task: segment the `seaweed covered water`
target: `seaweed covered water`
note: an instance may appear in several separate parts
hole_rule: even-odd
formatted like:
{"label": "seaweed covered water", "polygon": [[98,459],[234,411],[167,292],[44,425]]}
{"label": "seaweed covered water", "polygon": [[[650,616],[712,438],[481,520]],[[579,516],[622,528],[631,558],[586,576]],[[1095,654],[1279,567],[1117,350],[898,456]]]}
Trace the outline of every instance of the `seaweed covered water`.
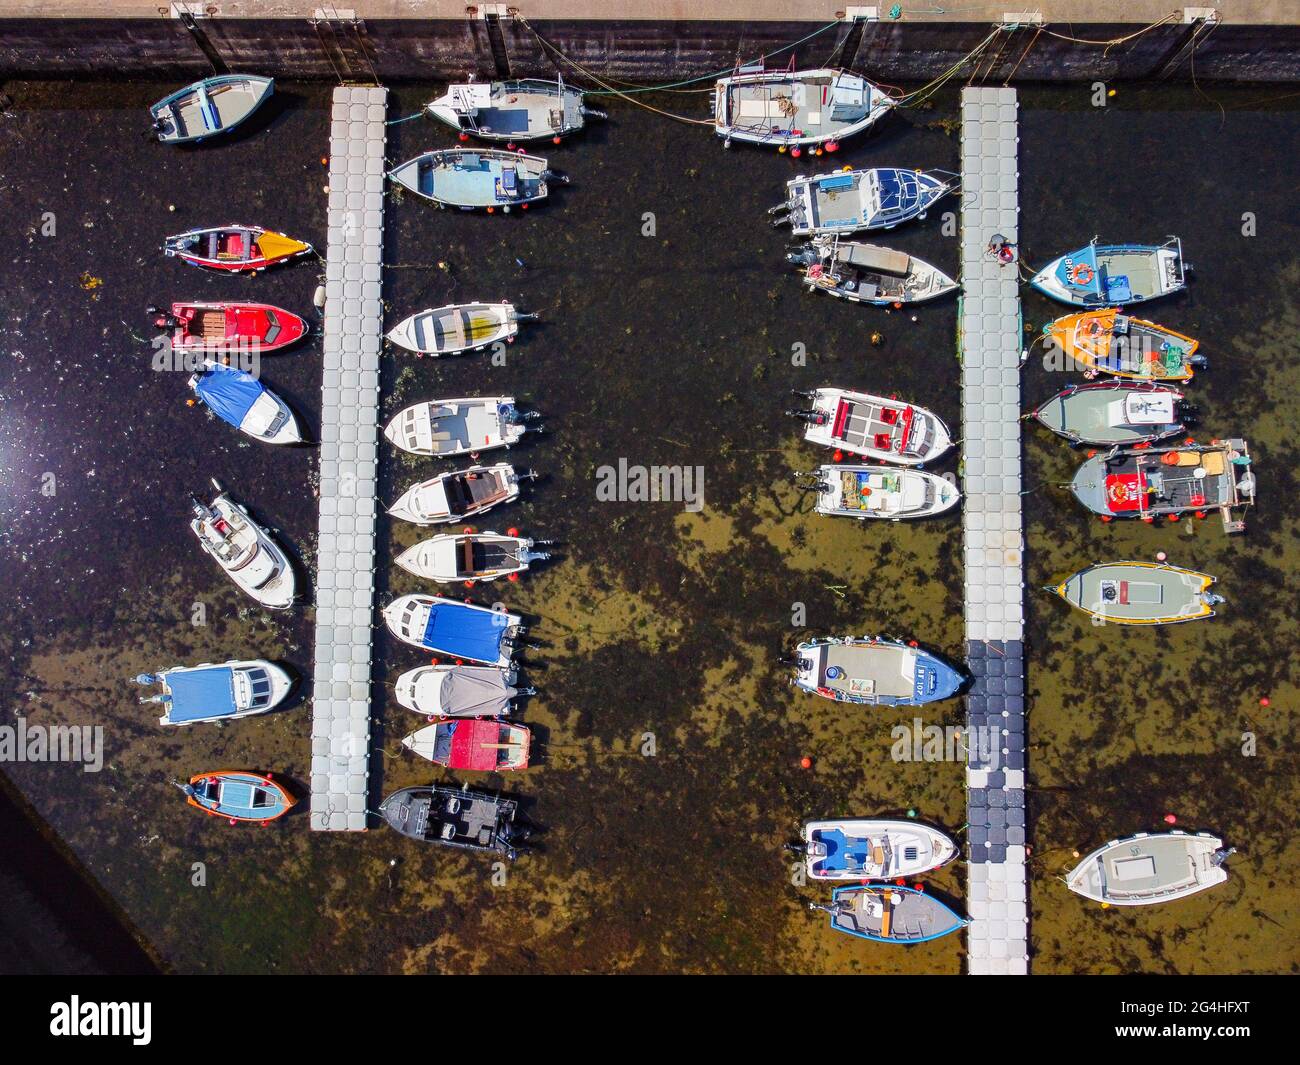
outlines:
{"label": "seaweed covered water", "polygon": [[[827,160],[721,147],[710,132],[615,103],[608,122],[546,154],[573,182],[528,216],[464,215],[393,195],[385,215],[388,325],[427,305],[505,298],[541,316],[498,363],[485,354],[433,361],[390,354],[383,364],[384,415],[435,395],[511,394],[541,413],[547,430],[507,456],[541,475],[516,504],[475,524],[560,541],[556,559],[512,584],[452,592],[527,613],[534,624],[526,680],[540,688],[520,716],[536,733],[535,767],[514,779],[481,779],[525,796],[539,847],[505,872],[480,857],[415,846],[379,828],[362,835],[312,834],[300,812],[265,830],[233,828],[188,810],[167,781],[221,766],[278,770],[305,790],[310,748],[308,706],[214,727],[160,730],[129,678],[164,665],[259,655],[311,674],[312,602],[286,616],[257,610],[198,551],[186,527],[186,497],[215,477],[279,532],[309,573],[314,559],[316,451],[258,446],[186,401],[185,374],[153,368],[146,305],[191,298],[257,298],[307,315],[321,269],[307,264],[251,278],[214,277],[158,255],[162,236],[195,225],[253,221],[323,245],[329,89],[291,85],[234,140],[192,150],[167,150],[147,140],[142,108],[167,85],[11,84],[0,139],[6,235],[0,388],[0,538],[8,592],[2,610],[4,723],[103,725],[105,766],[17,763],[4,769],[122,907],[166,964],[183,972],[337,971],[960,972],[960,936],[895,951],[832,934],[805,905],[829,892],[796,884],[784,843],[808,816],[912,813],[957,834],[964,826],[963,770],[956,762],[895,762],[892,725],[961,723],[959,703],[896,711],[856,711],[795,693],[776,659],[809,632],[897,632],[958,660],[962,646],[959,521],[876,527],[815,516],[790,476],[827,459],[800,441],[789,391],[835,383],[908,397],[959,423],[954,301],[887,313],[805,293],[781,257],[791,238],[765,218],[791,173],[847,164],[957,168],[956,99],[899,116]],[[1152,556],[1216,573],[1229,604],[1214,621],[1151,633],[1095,628],[1050,598],[1029,591],[1034,964],[1037,971],[1277,971],[1293,965],[1296,897],[1286,825],[1296,815],[1294,630],[1295,460],[1286,414],[1299,386],[1289,366],[1298,327],[1286,287],[1300,278],[1286,169],[1295,152],[1295,112],[1216,89],[1225,111],[1190,91],[1126,92],[1102,110],[1078,88],[1022,96],[1022,254],[1035,264],[1101,234],[1152,240],[1177,231],[1198,269],[1190,292],[1152,307],[1150,317],[1200,338],[1215,367],[1192,385],[1210,435],[1245,434],[1257,455],[1263,501],[1246,538],[1228,541],[1208,522],[1159,529],[1098,526],[1058,487],[1081,457],[1044,432],[1026,429],[1029,583],[1035,588],[1101,557]],[[1176,906],[1135,914],[1089,908],[1055,880],[1081,852],[1117,835],[1158,828],[1169,811],[1239,847],[1228,886]],[[401,751],[398,740],[421,722],[391,699],[391,681],[422,659],[377,627],[372,801],[396,787],[451,777]],[[598,501],[598,472],[617,464],[703,467],[704,504]],[[262,376],[313,428],[319,423],[319,339],[264,359]],[[955,198],[882,241],[956,272]],[[389,561],[428,532],[383,522],[378,603],[422,586]],[[390,125],[390,161],[456,140],[424,119]],[[381,499],[443,468],[381,447]],[[1035,357],[1026,368],[1027,402],[1062,386]],[[431,90],[403,87],[389,101],[394,118],[415,112]],[[961,906],[959,863],[931,878],[932,888]],[[1058,311],[1027,293],[1025,319],[1033,330]],[[701,96],[655,99],[670,110],[702,110]],[[1257,754],[1241,757],[1242,732],[1256,732]],[[1243,211],[1257,214],[1256,236],[1241,237]]]}

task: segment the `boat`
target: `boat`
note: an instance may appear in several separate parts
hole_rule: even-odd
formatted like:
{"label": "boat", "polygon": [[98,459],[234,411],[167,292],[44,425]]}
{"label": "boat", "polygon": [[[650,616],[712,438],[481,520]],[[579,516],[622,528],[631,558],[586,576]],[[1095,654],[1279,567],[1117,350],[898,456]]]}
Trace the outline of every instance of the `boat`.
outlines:
{"label": "boat", "polygon": [[583,91],[564,84],[561,76],[554,81],[533,78],[482,83],[474,82],[451,84],[442,96],[425,105],[425,110],[430,116],[461,133],[463,139],[468,136],[481,140],[514,143],[550,138],[557,145],[562,137],[583,130],[587,118],[606,118],[605,112],[585,106]]}
{"label": "boat", "polygon": [[1244,532],[1244,520],[1234,517],[1234,512],[1255,503],[1256,482],[1246,441],[1234,438],[1201,445],[1190,442],[1181,445],[1117,447],[1088,459],[1080,466],[1071,483],[1071,491],[1083,505],[1106,521],[1118,518],[1140,519],[1149,523],[1161,518],[1176,520],[1184,513],[1204,517],[1211,509],[1220,511],[1226,533]]}
{"label": "boat", "polygon": [[194,775],[187,785],[177,785],[186,795],[188,804],[204,811],[213,816],[225,818],[232,824],[239,822],[269,822],[284,816],[298,801],[268,773],[233,770],[218,770]]}
{"label": "boat", "polygon": [[150,108],[153,129],[160,142],[166,144],[196,143],[234,129],[262,105],[274,93],[274,78],[256,75],[224,74],[198,81],[164,98]]}
{"label": "boat", "polygon": [[208,663],[192,667],[175,666],[149,674],[137,675],[136,682],[145,686],[160,686],[163,691],[140,701],[164,706],[164,713],[158,722],[163,726],[228,720],[268,712],[284,701],[293,686],[292,678],[284,669],[266,660],[234,660],[219,664]]}
{"label": "boat", "polygon": [[447,769],[488,772],[506,772],[526,769],[528,765],[531,734],[526,727],[490,719],[466,718],[458,720],[442,720],[426,726],[404,737],[400,743],[415,754]]}
{"label": "boat", "polygon": [[267,443],[281,445],[300,443],[303,439],[295,417],[284,401],[249,373],[206,359],[204,371],[191,376],[187,382],[199,398],[214,414],[246,435]]}
{"label": "boat", "polygon": [[839,141],[868,129],[896,105],[896,101],[874,84],[848,70],[824,69],[768,71],[743,67],[734,74],[717,80],[712,102],[715,131],[729,147],[732,140],[790,147],[825,145],[835,151]]}
{"label": "boat", "polygon": [[889,229],[913,218],[922,217],[934,202],[960,186],[959,176],[945,171],[928,172],[891,168],[853,170],[847,167],[836,173],[798,177],[787,182],[787,200],[768,212],[779,216],[772,225],[790,224],[794,235],[839,234],[863,230]]}
{"label": "boat", "polygon": [[428,716],[431,720],[440,717],[510,717],[513,699],[536,693],[534,689],[514,686],[517,678],[515,670],[491,666],[439,664],[418,667],[402,674],[395,683],[395,695],[398,703],[407,709]]}
{"label": "boat", "polygon": [[1185,288],[1187,267],[1184,263],[1180,238],[1172,237],[1162,245],[1123,244],[1117,245],[1100,245],[1095,238],[1085,247],[1055,259],[1033,277],[1030,283],[1045,294],[1062,302],[1091,307],[1119,306],[1158,298]]}
{"label": "boat", "polygon": [[934,516],[953,508],[960,499],[960,492],[954,483],[941,476],[915,469],[867,465],[821,465],[813,475],[812,484],[805,486],[817,493],[815,511],[821,514],[854,518],[896,521]]}
{"label": "boat", "polygon": [[297,315],[269,304],[242,302],[221,302],[217,303],[173,303],[168,314],[151,308],[157,328],[171,334],[171,346],[174,351],[256,351],[264,354],[282,349],[300,340],[309,331],[306,321]]}
{"label": "boat", "polygon": [[800,689],[838,702],[883,706],[920,705],[953,697],[966,680],[962,674],[937,656],[920,648],[914,643],[879,636],[875,637],[813,638],[800,643],[790,664],[796,670],[791,682]]}
{"label": "boat", "polygon": [[804,283],[810,291],[821,291],[849,301],[882,306],[924,302],[958,290],[958,283],[933,266],[904,252],[866,243],[843,241],[837,236],[830,238],[821,237],[787,254],[787,261],[802,267]]}
{"label": "boat", "polygon": [[518,474],[510,464],[502,463],[489,466],[475,465],[462,470],[449,472],[416,484],[405,491],[386,512],[391,516],[420,526],[458,521],[487,512],[497,505],[514,501],[518,497],[520,481],[536,479],[537,474],[531,470]]}
{"label": "boat", "polygon": [[956,844],[942,831],[918,822],[881,819],[844,819],[806,822],[803,829],[803,848],[807,877],[818,880],[877,880],[916,876],[943,866],[957,855]]}
{"label": "boat", "polygon": [[445,654],[459,660],[467,660],[507,668],[526,629],[520,616],[501,611],[440,597],[418,594],[411,594],[397,598],[382,611],[389,631],[403,641],[419,648]]}
{"label": "boat", "polygon": [[812,402],[811,409],[786,412],[806,422],[805,439],[824,446],[903,466],[919,466],[938,458],[952,446],[952,436],[943,421],[926,409],[895,399],[826,386],[811,392],[794,393]]}
{"label": "boat", "polygon": [[476,453],[516,444],[527,431],[541,431],[541,426],[526,426],[525,422],[537,417],[536,412],[522,413],[516,409],[514,396],[464,397],[427,401],[411,405],[395,415],[384,430],[385,437],[397,447],[412,454],[442,457]]}
{"label": "boat", "polygon": [[937,939],[966,927],[970,922],[935,897],[917,888],[898,885],[881,886],[862,885],[834,888],[830,907],[820,907],[810,903],[810,909],[824,909],[830,916],[830,925],[834,930],[876,942],[909,945]]}
{"label": "boat", "polygon": [[269,534],[254,522],[245,508],[238,504],[214,481],[218,494],[208,506],[191,496],[191,528],[205,552],[212,556],[238,586],[263,605],[275,609],[288,609],[293,603],[296,591],[295,573],[286,555]]}
{"label": "boat", "polygon": [[378,811],[390,828],[405,836],[419,841],[467,850],[498,853],[512,860],[517,857],[527,832],[514,824],[519,811],[517,801],[503,796],[468,789],[432,785],[403,788],[391,794],[381,802]]}
{"label": "boat", "polygon": [[1225,600],[1208,590],[1218,580],[1210,575],[1166,564],[1131,561],[1096,564],[1078,572],[1050,590],[1072,605],[1107,624],[1134,625],[1156,625],[1180,623],[1214,616],[1214,606]]}
{"label": "boat", "polygon": [[1222,840],[1208,833],[1191,834],[1176,830],[1166,833],[1150,834],[1142,833],[1109,842],[1084,858],[1066,878],[1070,890],[1090,900],[1116,906],[1150,905],[1184,898],[1222,883],[1228,878],[1224,863],[1234,850],[1224,850]]}
{"label": "boat", "polygon": [[406,318],[386,334],[389,342],[420,355],[447,355],[471,350],[480,351],[497,342],[514,343],[520,321],[533,320],[537,315],[521,314],[508,300],[497,304],[477,303],[459,304],[421,311]]}
{"label": "boat", "polygon": [[259,271],[276,264],[315,252],[311,245],[281,233],[272,232],[257,226],[231,226],[191,230],[181,234],[165,237],[163,245],[164,256],[177,257],[191,264],[229,272]]}
{"label": "boat", "polygon": [[1160,440],[1185,432],[1198,410],[1186,401],[1183,393],[1173,387],[1148,383],[1100,381],[1081,385],[1072,384],[1043,403],[1033,412],[1033,416],[1046,427],[1074,444],[1129,445]]}
{"label": "boat", "polygon": [[484,209],[509,213],[515,205],[527,210],[529,205],[547,199],[551,182],[567,183],[567,177],[547,169],[547,159],[515,152],[491,149],[454,148],[427,152],[400,165],[387,174],[391,180],[418,195],[445,207],[451,206],[466,210]]}
{"label": "boat", "polygon": [[396,564],[414,575],[442,583],[462,582],[467,586],[480,582],[490,582],[505,576],[512,581],[518,580],[518,574],[529,569],[532,563],[549,559],[551,555],[545,551],[533,551],[536,541],[514,535],[515,529],[506,535],[489,532],[469,532],[443,534],[424,540],[407,549],[395,559]]}
{"label": "boat", "polygon": [[1190,380],[1196,369],[1206,365],[1204,357],[1195,354],[1200,342],[1155,323],[1123,314],[1116,308],[1107,308],[1064,316],[1047,325],[1043,331],[1067,355],[1092,375],[1103,373],[1116,377],[1146,382]]}

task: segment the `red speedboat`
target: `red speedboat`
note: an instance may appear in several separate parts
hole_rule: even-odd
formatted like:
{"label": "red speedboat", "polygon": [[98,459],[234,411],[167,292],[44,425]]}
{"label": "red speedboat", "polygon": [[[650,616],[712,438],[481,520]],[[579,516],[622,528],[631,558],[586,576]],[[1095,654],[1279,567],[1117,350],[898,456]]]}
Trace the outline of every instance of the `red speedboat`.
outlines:
{"label": "red speedboat", "polygon": [[169,314],[160,312],[155,321],[157,328],[171,332],[173,349],[179,351],[206,351],[235,349],[265,353],[279,350],[301,339],[308,332],[308,325],[301,317],[283,309],[265,304],[241,302],[223,303],[173,303]]}
{"label": "red speedboat", "polygon": [[164,255],[179,257],[192,264],[227,271],[258,271],[271,265],[314,252],[311,245],[293,238],[255,226],[224,226],[190,231],[165,238],[163,248]]}

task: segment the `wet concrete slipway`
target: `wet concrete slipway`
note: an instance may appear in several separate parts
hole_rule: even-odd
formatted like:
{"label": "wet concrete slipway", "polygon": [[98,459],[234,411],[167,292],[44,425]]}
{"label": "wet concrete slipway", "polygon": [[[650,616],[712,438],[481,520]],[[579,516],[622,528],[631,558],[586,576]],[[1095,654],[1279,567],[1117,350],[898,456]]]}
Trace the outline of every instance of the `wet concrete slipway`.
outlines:
{"label": "wet concrete slipway", "polygon": [[[519,779],[475,781],[522,793],[540,846],[501,875],[483,858],[413,845],[377,826],[365,834],[311,833],[303,808],[267,829],[236,828],[188,809],[168,780],[223,766],[278,770],[306,791],[310,714],[304,705],[225,726],[162,731],[129,678],[163,665],[262,655],[310,675],[313,604],[280,616],[253,608],[200,553],[186,527],[186,497],[215,476],[283,536],[308,574],[315,560],[317,452],[257,446],[186,401],[185,374],[153,368],[146,305],[184,298],[254,298],[307,313],[322,269],[313,262],[251,278],[210,276],[159,255],[161,237],[193,225],[252,221],[323,244],[329,88],[290,85],[232,142],[170,151],[148,141],[143,108],[164,85],[11,83],[0,127],[0,519],[3,724],[103,726],[103,769],[15,762],[4,772],[113,899],[163,966],[185,972],[414,971],[961,972],[960,936],[902,951],[834,935],[805,905],[827,891],[795,884],[786,842],[807,816],[915,813],[960,835],[965,814],[961,765],[893,760],[891,725],[961,723],[960,703],[897,712],[848,709],[793,692],[775,660],[804,632],[897,632],[957,658],[962,646],[959,520],[877,528],[813,516],[790,476],[826,458],[799,441],[788,390],[833,383],[901,394],[958,420],[955,301],[890,314],[804,293],[781,257],[789,236],[766,225],[786,177],[827,163],[956,168],[956,88],[824,161],[721,146],[709,131],[606,100],[611,120],[548,154],[573,183],[528,215],[470,217],[392,195],[385,211],[388,321],[450,301],[509,299],[541,315],[497,367],[483,354],[436,362],[385,356],[382,416],[434,395],[511,393],[543,414],[547,431],[509,456],[542,479],[484,525],[562,541],[558,559],[515,584],[465,594],[529,613],[535,625],[523,720],[537,730],[539,763]],[[1099,109],[1083,87],[1020,93],[1022,254],[1036,265],[1093,237],[1151,240],[1178,233],[1196,270],[1189,292],[1149,307],[1149,317],[1199,338],[1212,366],[1191,385],[1206,437],[1242,434],[1252,443],[1262,500],[1245,537],[1225,539],[1214,520],[1163,527],[1099,525],[1061,487],[1083,455],[1026,425],[1031,948],[1034,972],[1278,972],[1297,958],[1296,602],[1300,243],[1292,201],[1300,119],[1284,90],[1125,89]],[[1058,878],[1082,853],[1117,835],[1162,828],[1166,813],[1237,846],[1226,886],[1149,912],[1104,911],[1069,894]],[[1101,558],[1150,558],[1163,548],[1172,562],[1217,574],[1227,604],[1213,621],[1148,632],[1097,626],[1035,589]],[[421,658],[377,631],[372,796],[440,776],[397,745],[418,720],[391,700],[390,681]],[[597,469],[626,462],[705,467],[705,505],[597,501]],[[262,377],[315,427],[321,382],[319,339],[264,359]],[[940,217],[956,200],[886,241],[953,271],[958,247]],[[418,533],[380,522],[379,603],[418,586],[389,563]],[[420,119],[389,127],[390,161],[455,139]],[[381,498],[439,468],[381,448]],[[1043,366],[1038,347],[1026,367],[1025,395],[1036,402],[1070,379]],[[415,112],[432,88],[400,87],[390,98],[392,118]],[[965,873],[957,862],[929,886],[961,906]],[[1026,292],[1026,341],[1059,310]],[[703,95],[655,96],[657,106],[703,115]]]}

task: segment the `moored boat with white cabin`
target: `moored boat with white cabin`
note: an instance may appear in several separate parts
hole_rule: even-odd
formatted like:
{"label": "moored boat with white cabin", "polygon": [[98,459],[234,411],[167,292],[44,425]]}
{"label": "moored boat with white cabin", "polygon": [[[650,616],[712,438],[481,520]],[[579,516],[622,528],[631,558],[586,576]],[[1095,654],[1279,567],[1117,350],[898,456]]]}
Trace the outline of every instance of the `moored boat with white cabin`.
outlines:
{"label": "moored boat with white cabin", "polygon": [[407,407],[394,416],[384,430],[385,437],[397,447],[412,454],[442,457],[476,453],[515,444],[529,431],[540,432],[542,427],[525,424],[538,416],[535,412],[519,412],[511,395],[490,397],[461,397],[420,402]]}
{"label": "moored boat with white cabin", "polygon": [[295,572],[284,551],[265,530],[255,523],[245,508],[233,500],[214,480],[218,493],[210,505],[205,505],[191,495],[191,528],[202,547],[240,588],[265,606],[275,609],[286,609],[292,606],[296,592]]}
{"label": "moored boat with white cabin", "polygon": [[145,686],[158,685],[162,691],[140,701],[161,705],[165,709],[159,724],[179,726],[192,723],[230,720],[267,712],[282,703],[293,687],[292,677],[280,666],[265,660],[233,660],[218,664],[206,663],[193,667],[175,666],[135,677],[136,682]]}
{"label": "moored boat with white cabin", "polygon": [[810,409],[786,412],[806,422],[804,436],[808,441],[873,459],[908,466],[920,466],[939,457],[953,445],[952,436],[944,422],[936,415],[924,408],[896,399],[826,386],[811,392],[794,393],[812,402]]}
{"label": "moored boat with white cabin", "polygon": [[442,534],[417,543],[400,554],[395,560],[397,565],[416,576],[442,583],[461,582],[468,586],[480,582],[489,582],[504,577],[514,581],[535,562],[550,558],[549,552],[532,550],[537,541],[515,535],[515,529],[504,535],[489,531]]}
{"label": "moored boat with white cabin", "polygon": [[829,464],[818,467],[808,488],[816,493],[815,511],[821,514],[854,518],[896,521],[934,516],[955,507],[961,497],[956,485],[944,477],[921,470],[886,466]]}
{"label": "moored boat with white cabin", "polygon": [[520,481],[536,479],[537,474],[532,469],[519,474],[509,463],[478,465],[442,474],[409,487],[387,511],[390,516],[419,525],[427,525],[454,522],[484,513],[501,504],[510,502],[518,498]]}

